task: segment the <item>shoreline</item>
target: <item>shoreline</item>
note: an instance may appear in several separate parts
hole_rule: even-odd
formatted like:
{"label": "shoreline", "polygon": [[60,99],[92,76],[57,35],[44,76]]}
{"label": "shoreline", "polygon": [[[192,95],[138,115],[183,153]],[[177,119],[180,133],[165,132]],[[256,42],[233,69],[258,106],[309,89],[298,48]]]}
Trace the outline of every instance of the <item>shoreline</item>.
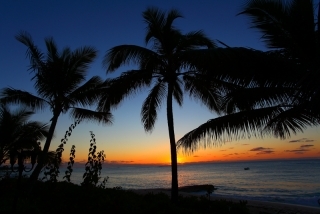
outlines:
{"label": "shoreline", "polygon": [[[250,211],[250,214],[273,214],[277,213],[282,214],[320,214],[320,208],[309,206],[277,202],[262,201],[256,200],[245,200]],[[156,194],[161,193],[166,193],[169,197],[171,193],[170,189],[158,188],[152,189],[130,189],[128,191],[136,192],[135,193],[144,195],[150,193]],[[239,202],[240,200],[236,198],[229,197],[219,196],[213,194],[210,196],[210,200],[225,200],[235,202]],[[206,195],[200,195],[195,193],[182,191],[180,189],[179,194],[184,197],[193,196],[200,197]]]}

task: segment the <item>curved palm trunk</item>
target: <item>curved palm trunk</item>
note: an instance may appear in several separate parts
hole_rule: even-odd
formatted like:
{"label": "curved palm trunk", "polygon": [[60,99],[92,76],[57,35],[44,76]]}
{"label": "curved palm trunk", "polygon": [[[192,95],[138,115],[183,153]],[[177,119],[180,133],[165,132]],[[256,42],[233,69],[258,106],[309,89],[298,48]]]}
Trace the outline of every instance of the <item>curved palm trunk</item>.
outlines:
{"label": "curved palm trunk", "polygon": [[59,114],[54,114],[51,125],[49,129],[48,136],[47,136],[45,144],[40,156],[39,155],[38,162],[30,177],[31,182],[32,181],[36,181],[37,180],[42,169],[44,164],[44,160],[46,160],[46,155],[47,157],[48,152],[51,142],[55,129],[56,125],[58,120]]}
{"label": "curved palm trunk", "polygon": [[168,83],[168,87],[167,104],[167,117],[169,136],[170,141],[171,159],[172,181],[171,194],[171,199],[175,204],[178,200],[178,182],[177,163],[177,155],[175,138],[174,129],[173,112],[172,105],[172,101],[173,85],[170,83]]}

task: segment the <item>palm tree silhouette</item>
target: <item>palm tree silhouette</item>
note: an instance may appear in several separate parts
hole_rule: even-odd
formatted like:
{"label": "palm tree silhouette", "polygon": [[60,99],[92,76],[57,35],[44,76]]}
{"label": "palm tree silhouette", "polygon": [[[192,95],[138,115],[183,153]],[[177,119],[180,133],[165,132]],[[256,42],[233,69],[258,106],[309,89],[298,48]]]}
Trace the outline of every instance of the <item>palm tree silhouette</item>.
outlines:
{"label": "palm tree silhouette", "polygon": [[[208,121],[185,135],[178,141],[178,145],[187,152],[192,152],[201,147],[231,140],[269,135],[283,139],[288,138],[293,133],[302,132],[307,126],[315,126],[320,124],[320,103],[319,70],[320,42],[319,22],[315,22],[314,6],[312,1],[304,0],[289,1],[263,0],[253,0],[247,2],[241,14],[249,15],[252,20],[252,27],[260,30],[263,34],[262,38],[270,50],[266,52],[252,51],[240,57],[242,63],[234,62],[239,70],[247,72],[237,76],[233,73],[232,78],[237,81],[233,88],[229,87],[226,91],[222,102],[221,109],[226,115]],[[222,67],[229,67],[224,63]]]}
{"label": "palm tree silhouette", "polygon": [[[167,119],[170,142],[172,175],[172,180],[171,199],[176,202],[178,197],[177,157],[172,104],[173,99],[181,106],[183,102],[183,88],[191,96],[201,101],[212,110],[218,110],[217,106],[218,95],[213,86],[202,81],[202,76],[201,72],[192,66],[193,57],[208,48],[213,48],[217,45],[201,31],[195,31],[183,34],[177,29],[173,25],[174,20],[183,16],[176,10],[171,10],[166,13],[156,8],[151,7],[146,9],[143,13],[144,20],[147,25],[146,31],[145,42],[147,45],[152,41],[152,45],[150,49],[134,45],[122,45],[111,48],[107,53],[105,57],[104,62],[107,68],[107,72],[111,72],[123,65],[130,63],[139,65],[138,70],[132,70],[125,72],[110,82],[113,93],[112,97],[108,97],[109,102],[117,103],[125,97],[135,93],[139,90],[148,87],[152,87],[147,97],[142,105],[141,114],[141,119],[145,130],[150,132],[153,130],[157,116],[157,111],[165,99],[167,108]],[[100,110],[108,109],[108,105],[102,99],[100,103]]]}
{"label": "palm tree silhouette", "polygon": [[270,0],[264,1],[260,0],[256,1],[251,0],[246,3],[243,10],[240,14],[248,15],[252,21],[251,23],[252,27],[257,29],[263,34],[262,38],[268,48],[279,55],[291,60],[300,70],[299,74],[289,73],[296,76],[295,82],[298,89],[293,95],[297,98],[297,105],[304,109],[306,108],[319,116],[320,98],[320,86],[319,82],[320,72],[320,25],[319,20],[320,8],[319,4],[315,5],[313,0],[300,0],[280,1]]}
{"label": "palm tree silhouette", "polygon": [[16,39],[28,48],[27,55],[30,59],[30,68],[34,74],[33,79],[35,82],[34,86],[39,96],[33,95],[25,91],[9,88],[3,88],[1,95],[1,99],[3,103],[10,103],[23,104],[33,109],[40,109],[49,106],[52,113],[51,123],[42,154],[30,178],[32,180],[36,180],[44,164],[59,116],[71,110],[71,117],[81,120],[93,120],[104,123],[110,123],[112,114],[109,111],[105,112],[97,112],[84,107],[89,107],[93,104],[98,101],[99,95],[97,89],[103,82],[100,77],[95,76],[85,81],[89,64],[95,59],[97,52],[94,48],[86,46],[73,51],[67,47],[58,52],[57,46],[52,38],[45,39],[45,42],[47,50],[46,54],[42,53],[35,45],[30,35],[25,32],[16,35]]}
{"label": "palm tree silhouette", "polygon": [[0,137],[1,135],[0,144],[0,165],[6,162],[10,157],[10,151],[14,150],[23,149],[33,149],[37,150],[39,146],[37,142],[43,140],[48,134],[48,125],[37,121],[30,120],[30,117],[35,113],[24,108],[21,108],[11,111],[8,106],[1,104],[0,107]]}

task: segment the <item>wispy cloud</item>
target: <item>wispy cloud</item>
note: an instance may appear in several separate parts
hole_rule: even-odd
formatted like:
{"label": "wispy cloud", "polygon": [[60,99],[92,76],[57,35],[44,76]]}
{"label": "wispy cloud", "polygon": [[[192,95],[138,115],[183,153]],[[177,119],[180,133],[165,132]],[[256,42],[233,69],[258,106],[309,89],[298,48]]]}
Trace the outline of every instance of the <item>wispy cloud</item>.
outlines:
{"label": "wispy cloud", "polygon": [[258,153],[255,154],[260,155],[265,154],[269,154],[274,153],[273,149],[271,148],[259,147],[255,147],[257,148],[254,148],[248,151],[253,151]]}
{"label": "wispy cloud", "polygon": [[199,158],[197,157],[200,157],[196,155],[192,157]]}
{"label": "wispy cloud", "polygon": [[254,148],[248,151],[261,151],[270,150],[271,148],[257,147],[255,148]]}
{"label": "wispy cloud", "polygon": [[308,151],[310,150],[302,149],[296,149],[292,150],[285,150],[285,152],[290,152],[298,154],[302,154],[307,151]]}
{"label": "wispy cloud", "polygon": [[314,140],[306,138],[300,138],[302,139],[292,140],[288,142],[290,143],[304,142],[313,142]]}
{"label": "wispy cloud", "polygon": [[301,145],[300,148],[306,148],[313,147],[315,145]]}
{"label": "wispy cloud", "polygon": [[249,144],[241,144],[244,145],[251,145]]}
{"label": "wispy cloud", "polygon": [[307,145],[302,145],[298,148],[293,150],[285,150],[285,152],[289,152],[297,154],[302,154],[308,151],[311,151],[307,148],[310,148],[314,146],[315,145],[305,144]]}

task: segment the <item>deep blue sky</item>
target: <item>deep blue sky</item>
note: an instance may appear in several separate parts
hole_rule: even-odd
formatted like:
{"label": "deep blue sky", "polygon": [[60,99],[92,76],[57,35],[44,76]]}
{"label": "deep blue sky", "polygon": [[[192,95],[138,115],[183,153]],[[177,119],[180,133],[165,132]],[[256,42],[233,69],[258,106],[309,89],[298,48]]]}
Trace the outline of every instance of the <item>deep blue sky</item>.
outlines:
{"label": "deep blue sky", "polygon": [[[24,1],[0,1],[0,57],[1,61],[0,68],[0,88],[11,87],[34,92],[33,84],[30,80],[31,76],[28,70],[29,60],[25,57],[26,47],[13,38],[21,31],[26,31],[30,33],[38,47],[45,52],[44,43],[44,38],[52,36],[60,48],[68,46],[74,49],[86,45],[96,47],[99,51],[99,55],[89,70],[88,78],[96,74],[104,78],[116,76],[132,67],[120,68],[115,74],[107,75],[102,65],[102,59],[107,50],[117,45],[130,44],[145,46],[144,41],[145,25],[142,18],[142,12],[149,6],[154,6],[164,10],[168,10],[174,8],[179,10],[185,17],[176,21],[175,25],[184,32],[196,30],[203,30],[210,38],[220,40],[231,46],[239,46],[265,50],[265,46],[260,40],[260,34],[249,28],[249,19],[244,16],[236,16],[245,1],[239,0],[178,0],[172,1],[148,0],[87,1],[83,0],[79,1],[72,0],[68,1],[57,0],[43,1],[38,0]],[[125,101],[120,108],[114,111],[114,124],[110,126],[99,126],[94,123],[82,123],[68,142],[67,150],[72,143],[76,145],[78,154],[88,152],[90,135],[88,131],[92,131],[96,134],[98,148],[106,151],[108,161],[119,161],[150,162],[154,154],[163,152],[163,157],[153,157],[158,160],[169,157],[169,145],[166,121],[165,107],[161,108],[155,128],[152,134],[146,134],[140,121],[140,107],[147,93],[142,93]],[[216,116],[198,103],[186,97],[183,108],[175,107],[174,109],[177,140],[187,132],[210,119]],[[72,122],[68,116],[62,116],[59,120],[54,141],[51,148],[55,150],[65,131]],[[46,111],[35,115],[35,119],[45,122],[49,121],[51,115]],[[298,136],[294,138],[313,138],[317,136],[314,131],[320,129],[311,129],[310,133]],[[263,142],[259,141],[250,147],[268,147],[268,142],[274,141],[272,138]],[[221,147],[214,149],[206,150],[206,156],[214,158],[214,153],[220,151]],[[193,155],[198,158],[201,155]],[[226,147],[230,147],[231,142]]]}

